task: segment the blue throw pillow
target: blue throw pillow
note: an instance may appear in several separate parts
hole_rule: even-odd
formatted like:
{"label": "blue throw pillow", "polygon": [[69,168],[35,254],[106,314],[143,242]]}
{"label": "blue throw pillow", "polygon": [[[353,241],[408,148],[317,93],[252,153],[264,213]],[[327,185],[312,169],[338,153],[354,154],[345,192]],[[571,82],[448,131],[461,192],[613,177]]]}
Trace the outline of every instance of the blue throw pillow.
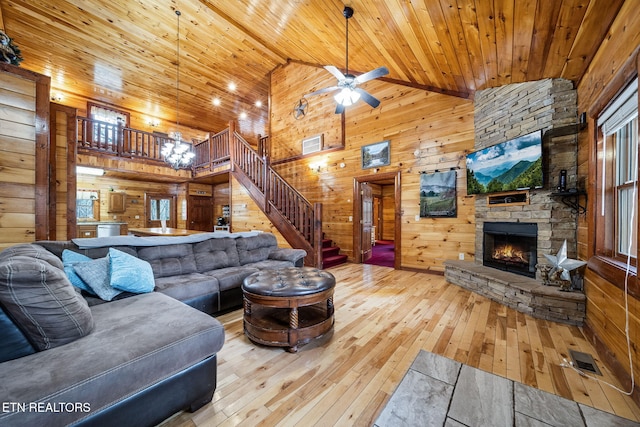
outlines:
{"label": "blue throw pillow", "polygon": [[80,278],[102,299],[106,301],[110,301],[116,296],[123,292],[110,286],[109,256],[86,262],[79,262],[74,265],[74,269]]}
{"label": "blue throw pillow", "polygon": [[62,253],[62,259],[64,267],[64,270],[69,280],[74,286],[87,292],[92,295],[96,295],[94,291],[78,276],[74,269],[74,265],[79,262],[83,262],[92,261],[91,258],[79,253],[66,249]]}
{"label": "blue throw pillow", "polygon": [[109,248],[109,256],[111,260],[110,267],[110,283],[113,288],[134,293],[145,293],[153,291],[155,284],[153,272],[150,264],[146,261],[113,248]]}

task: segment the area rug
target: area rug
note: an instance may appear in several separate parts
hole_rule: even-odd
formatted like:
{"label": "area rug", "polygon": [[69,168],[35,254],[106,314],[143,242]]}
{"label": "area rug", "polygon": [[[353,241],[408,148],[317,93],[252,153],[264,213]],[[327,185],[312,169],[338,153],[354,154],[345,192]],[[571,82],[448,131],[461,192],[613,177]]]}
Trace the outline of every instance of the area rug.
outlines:
{"label": "area rug", "polygon": [[514,426],[518,427],[545,426],[571,427],[586,426],[639,426],[640,424],[555,395],[460,363],[450,359],[421,350],[375,423],[376,427],[425,426],[453,427],[464,426]]}
{"label": "area rug", "polygon": [[372,256],[364,263],[366,264],[375,265],[393,268],[395,259],[395,246],[393,241],[384,241],[378,240],[375,245],[372,246]]}

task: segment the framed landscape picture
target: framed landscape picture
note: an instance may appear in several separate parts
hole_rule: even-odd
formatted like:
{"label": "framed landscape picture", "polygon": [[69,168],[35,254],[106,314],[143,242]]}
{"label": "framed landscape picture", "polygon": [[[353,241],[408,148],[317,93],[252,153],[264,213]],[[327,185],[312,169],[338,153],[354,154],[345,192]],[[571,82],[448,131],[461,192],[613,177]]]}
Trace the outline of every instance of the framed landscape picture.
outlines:
{"label": "framed landscape picture", "polygon": [[457,174],[455,170],[450,171],[429,173],[422,174],[420,180],[420,217],[457,217],[457,203],[456,186]]}
{"label": "framed landscape picture", "polygon": [[362,147],[362,169],[374,168],[389,165],[390,163],[390,143],[389,139],[384,141],[368,145]]}

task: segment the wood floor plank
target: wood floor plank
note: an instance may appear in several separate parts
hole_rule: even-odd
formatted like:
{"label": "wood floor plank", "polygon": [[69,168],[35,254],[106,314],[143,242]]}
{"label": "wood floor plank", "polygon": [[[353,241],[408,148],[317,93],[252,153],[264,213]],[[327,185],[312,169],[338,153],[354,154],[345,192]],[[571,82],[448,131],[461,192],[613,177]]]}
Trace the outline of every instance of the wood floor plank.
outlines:
{"label": "wood floor plank", "polygon": [[[460,360],[484,370],[581,402],[589,401],[598,408],[636,421],[640,420],[640,410],[630,398],[596,381],[586,379],[559,366],[570,348],[596,355],[595,351],[578,328],[532,318],[446,282],[444,277],[432,274],[396,270],[376,266],[347,264],[327,270],[336,276],[335,307],[335,326],[332,334],[303,346],[294,355],[281,348],[260,346],[250,342],[243,334],[241,309],[217,317],[225,327],[226,343],[218,355],[218,384],[212,402],[195,413],[179,413],[164,422],[162,427],[196,427],[252,425],[261,426],[330,425],[371,426],[419,352],[424,350]],[[605,372],[603,378],[611,378],[611,370],[598,359],[598,365]]]}

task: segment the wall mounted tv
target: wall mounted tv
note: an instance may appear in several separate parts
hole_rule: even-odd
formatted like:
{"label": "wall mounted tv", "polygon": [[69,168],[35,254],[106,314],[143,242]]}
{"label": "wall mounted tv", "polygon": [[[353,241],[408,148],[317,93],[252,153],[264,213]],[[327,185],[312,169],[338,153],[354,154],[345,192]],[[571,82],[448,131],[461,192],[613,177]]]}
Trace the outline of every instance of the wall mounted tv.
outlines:
{"label": "wall mounted tv", "polygon": [[466,159],[467,171],[467,194],[483,194],[525,189],[542,188],[543,184],[542,155],[542,132],[541,130],[468,154]]}

